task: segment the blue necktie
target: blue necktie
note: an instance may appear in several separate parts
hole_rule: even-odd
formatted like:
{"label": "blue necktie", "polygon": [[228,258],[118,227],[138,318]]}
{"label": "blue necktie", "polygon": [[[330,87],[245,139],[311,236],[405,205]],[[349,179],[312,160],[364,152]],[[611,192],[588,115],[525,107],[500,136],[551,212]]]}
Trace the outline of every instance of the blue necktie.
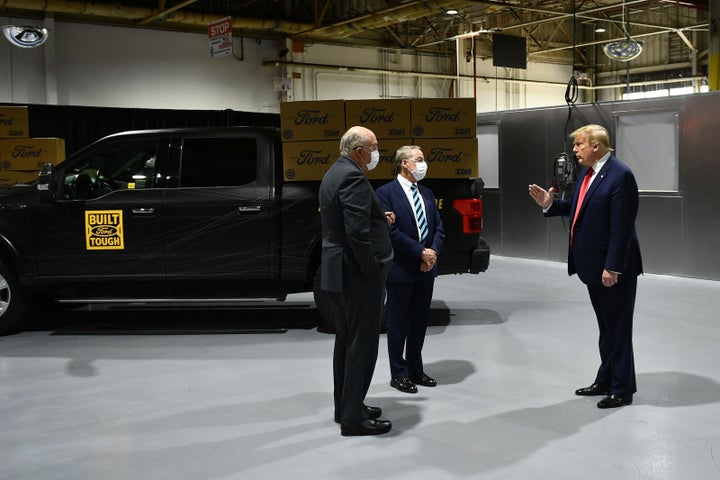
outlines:
{"label": "blue necktie", "polygon": [[418,192],[417,184],[413,184],[411,187],[411,191],[412,193],[414,210],[420,234],[419,239],[420,243],[424,242],[428,234],[428,229],[427,224],[423,210],[422,201]]}

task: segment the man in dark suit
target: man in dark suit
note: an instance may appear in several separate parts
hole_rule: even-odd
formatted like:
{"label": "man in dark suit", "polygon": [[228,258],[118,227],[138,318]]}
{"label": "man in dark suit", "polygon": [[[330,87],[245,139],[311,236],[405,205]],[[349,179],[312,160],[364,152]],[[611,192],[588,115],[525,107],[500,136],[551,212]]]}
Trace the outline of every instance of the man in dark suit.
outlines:
{"label": "man in dark suit", "polygon": [[349,129],[340,140],[340,156],[324,175],[319,192],[322,234],[321,289],[327,291],[335,311],[336,335],[333,360],[335,420],[341,424],[341,435],[346,436],[383,434],[391,429],[390,421],[377,419],[382,415],[381,408],[364,405],[364,400],[370,386],[378,354],[380,322],[385,293],[385,285],[393,255],[386,216],[376,195],[366,178],[365,173],[377,165],[379,157],[377,138],[371,130],[357,126]]}
{"label": "man in dark suit", "polygon": [[529,186],[529,194],[544,210],[546,216],[564,215],[570,217],[571,221],[568,267],[569,275],[577,273],[581,281],[586,284],[599,327],[599,347],[601,363],[593,385],[576,390],[577,396],[606,395],[596,404],[600,408],[613,408],[630,404],[636,391],[636,384],[632,338],[633,317],[638,275],[642,274],[642,260],[635,228],[639,199],[637,183],[631,170],[612,153],[607,130],[599,125],[587,125],[570,134],[574,141],[573,151],[583,169],[580,176],[583,180],[571,200],[553,198],[553,188],[549,192],[534,184]]}
{"label": "man in dark suit", "polygon": [[390,234],[395,255],[387,285],[388,314],[387,319],[387,339],[391,376],[390,386],[407,393],[417,393],[417,385],[434,387],[438,382],[426,374],[423,367],[422,354],[435,278],[437,274],[436,261],[445,237],[442,224],[433,193],[418,182],[424,178],[428,168],[419,146],[404,146],[397,150],[398,175],[396,179],[378,188],[377,194],[385,210],[395,212],[395,222],[391,225]]}

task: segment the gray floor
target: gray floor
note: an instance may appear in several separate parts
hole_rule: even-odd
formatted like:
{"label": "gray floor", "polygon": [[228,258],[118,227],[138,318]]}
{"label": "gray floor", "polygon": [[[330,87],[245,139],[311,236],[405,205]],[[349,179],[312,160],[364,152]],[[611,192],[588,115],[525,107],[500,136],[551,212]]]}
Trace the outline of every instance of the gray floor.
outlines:
{"label": "gray floor", "polygon": [[[384,336],[368,403],[382,407],[394,426],[386,436],[343,438],[332,419],[331,384],[332,337],[307,327],[289,328],[285,333],[235,334],[69,334],[38,330],[0,338],[0,479],[99,479],[393,479],[705,479],[718,478],[720,471],[720,374],[718,366],[720,282],[647,275],[640,277],[635,327],[635,348],[639,390],[632,406],[611,410],[596,409],[597,398],[574,397],[573,389],[591,383],[597,365],[596,328],[584,288],[575,277],[567,278],[564,264],[496,257],[485,274],[442,277],[437,281],[433,317],[451,316],[450,324],[430,327],[425,348],[426,369],[441,385],[409,396],[390,388]],[[289,298],[290,306],[307,304],[307,295]]]}

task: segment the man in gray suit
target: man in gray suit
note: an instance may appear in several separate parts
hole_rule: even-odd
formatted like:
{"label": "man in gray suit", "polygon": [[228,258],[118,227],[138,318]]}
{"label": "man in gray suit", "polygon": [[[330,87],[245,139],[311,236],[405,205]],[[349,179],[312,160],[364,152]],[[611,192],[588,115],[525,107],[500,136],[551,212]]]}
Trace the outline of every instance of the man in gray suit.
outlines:
{"label": "man in gray suit", "polygon": [[364,174],[376,166],[379,158],[378,145],[375,134],[367,128],[354,126],[344,134],[340,142],[340,156],[325,174],[320,187],[319,200],[321,213],[322,241],[321,289],[328,292],[335,312],[336,335],[333,360],[335,420],[341,424],[341,435],[346,436],[384,434],[392,428],[389,420],[378,420],[382,413],[381,408],[364,405],[364,400],[371,383],[378,354],[381,311],[383,307],[386,279],[394,256],[385,214],[377,197]]}

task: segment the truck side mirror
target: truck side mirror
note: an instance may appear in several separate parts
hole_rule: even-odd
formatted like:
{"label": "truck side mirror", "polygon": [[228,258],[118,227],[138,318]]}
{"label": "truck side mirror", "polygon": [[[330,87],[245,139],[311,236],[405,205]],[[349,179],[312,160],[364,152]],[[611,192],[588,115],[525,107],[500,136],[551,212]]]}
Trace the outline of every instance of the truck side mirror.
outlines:
{"label": "truck side mirror", "polygon": [[52,180],[53,163],[45,163],[40,170],[38,180],[37,189],[40,193],[41,198],[46,199],[51,199],[53,196]]}
{"label": "truck side mirror", "polygon": [[474,197],[482,198],[485,184],[483,179],[479,176],[472,185],[471,188],[471,192]]}

